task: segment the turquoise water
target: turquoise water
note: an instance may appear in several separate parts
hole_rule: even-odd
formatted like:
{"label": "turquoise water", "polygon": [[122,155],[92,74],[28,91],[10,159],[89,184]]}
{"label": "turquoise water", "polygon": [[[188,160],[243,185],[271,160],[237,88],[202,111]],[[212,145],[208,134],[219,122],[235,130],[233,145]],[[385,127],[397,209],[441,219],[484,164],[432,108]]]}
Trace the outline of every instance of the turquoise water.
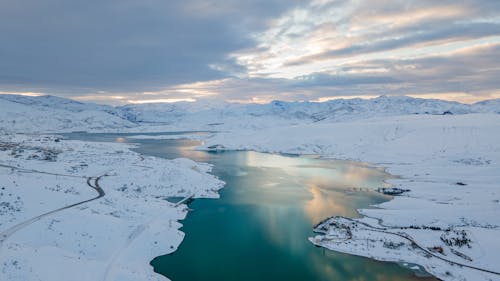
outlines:
{"label": "turquoise water", "polygon": [[[176,252],[155,258],[151,263],[155,271],[175,281],[220,280],[407,280],[418,279],[413,272],[396,264],[375,261],[365,258],[338,253],[313,246],[306,238],[313,236],[312,227],[321,220],[334,215],[357,217],[356,209],[385,201],[390,198],[371,190],[384,185],[383,180],[391,177],[381,169],[373,168],[361,163],[342,161],[333,161],[304,157],[285,156],[252,152],[232,152],[214,153],[194,151],[197,141],[179,140],[127,140],[127,135],[93,134],[93,140],[98,140],[141,143],[136,150],[145,154],[168,158],[185,157],[214,164],[213,174],[225,181],[227,186],[220,191],[221,199],[198,199],[189,204],[191,211],[182,223],[186,237]],[[68,137],[90,140],[84,135],[72,134]]]}

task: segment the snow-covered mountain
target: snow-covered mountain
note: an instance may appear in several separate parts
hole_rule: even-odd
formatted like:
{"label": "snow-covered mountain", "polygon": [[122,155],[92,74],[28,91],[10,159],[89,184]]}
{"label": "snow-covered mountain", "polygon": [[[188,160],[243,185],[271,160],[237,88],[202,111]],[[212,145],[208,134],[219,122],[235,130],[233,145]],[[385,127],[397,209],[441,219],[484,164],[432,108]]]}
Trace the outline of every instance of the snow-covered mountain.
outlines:
{"label": "snow-covered mountain", "polygon": [[474,112],[489,113],[495,113],[500,114],[500,99],[495,99],[491,100],[487,100],[479,102],[474,104],[473,107]]}
{"label": "snow-covered mountain", "polygon": [[443,114],[500,113],[500,99],[480,102],[472,105],[440,100],[414,98],[403,96],[383,96],[372,99],[341,99],[324,102],[292,102],[276,101],[266,104],[243,104],[219,102],[193,102],[138,104],[114,107],[110,106],[79,102],[68,99],[52,96],[43,96],[33,97],[13,95],[0,95],[0,129],[19,132],[30,131],[46,132],[57,131],[68,131],[105,130],[136,127],[142,125],[162,124],[189,129],[207,129],[213,126],[229,128],[240,127],[246,128],[251,127],[258,128],[284,124],[300,124],[316,122],[333,122],[362,119],[371,117],[422,114],[439,115]]}
{"label": "snow-covered mountain", "polygon": [[93,104],[95,103],[85,103],[79,102],[74,100],[50,95],[36,96],[9,95],[8,95],[0,95],[0,99],[9,101],[15,103],[26,105],[30,105],[42,107],[53,108],[65,110],[73,112],[79,112],[87,110],[112,111],[113,107],[112,106]]}
{"label": "snow-covered mountain", "polygon": [[33,97],[14,95],[0,95],[0,130],[11,132],[58,132],[81,131],[115,128],[125,128],[137,125],[125,119],[112,115],[113,107],[101,105],[82,103],[68,99],[51,96],[45,96]]}
{"label": "snow-covered mountain", "polygon": [[379,116],[418,114],[453,114],[482,113],[498,113],[500,109],[500,100],[490,100],[471,105],[447,101],[431,99],[423,99],[400,96],[394,97],[382,96],[374,99],[341,99],[324,102],[294,102],[274,101],[268,104],[234,104],[226,103],[216,108],[204,107],[193,107],[194,103],[152,104],[128,105],[116,108],[124,118],[138,122],[171,122],[178,121],[186,116],[193,117],[197,115],[219,120],[236,117],[259,117],[270,116],[291,119],[313,121],[329,120],[338,121]]}

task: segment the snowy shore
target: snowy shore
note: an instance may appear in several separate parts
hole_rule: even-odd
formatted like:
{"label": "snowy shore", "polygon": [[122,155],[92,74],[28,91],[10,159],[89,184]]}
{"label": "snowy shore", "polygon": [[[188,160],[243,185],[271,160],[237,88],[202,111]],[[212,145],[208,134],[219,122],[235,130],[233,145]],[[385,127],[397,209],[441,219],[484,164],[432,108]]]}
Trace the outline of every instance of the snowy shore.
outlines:
{"label": "snowy shore", "polygon": [[[2,166],[0,170],[0,237],[2,241],[0,245],[0,280],[165,280],[164,276],[154,273],[149,263],[154,257],[175,251],[184,236],[177,221],[183,219],[187,213],[185,205],[176,206],[163,199],[170,196],[188,196],[218,198],[217,190],[224,186],[222,182],[209,174],[211,166],[186,159],[167,160],[153,157],[145,157],[129,150],[126,144],[100,143],[61,140],[52,136],[2,135],[0,139],[0,157]],[[95,197],[97,193],[86,183],[88,178],[103,176],[98,183],[105,193],[103,198],[57,212],[18,228],[16,225],[39,215],[68,205]]]}

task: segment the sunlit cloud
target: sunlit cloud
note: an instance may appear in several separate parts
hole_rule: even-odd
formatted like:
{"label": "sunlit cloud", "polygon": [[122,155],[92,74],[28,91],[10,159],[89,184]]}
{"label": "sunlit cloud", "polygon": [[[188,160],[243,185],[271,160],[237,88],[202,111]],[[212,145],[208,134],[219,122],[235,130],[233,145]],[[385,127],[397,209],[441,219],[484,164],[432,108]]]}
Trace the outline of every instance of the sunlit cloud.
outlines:
{"label": "sunlit cloud", "polygon": [[457,101],[463,103],[472,104],[483,100],[490,99],[500,99],[500,91],[495,92],[490,92],[483,94],[473,94],[461,92],[449,93],[437,93],[415,94],[407,94],[407,96],[418,98],[433,99],[437,98],[441,100],[453,101]]}
{"label": "sunlit cloud", "polygon": [[26,96],[31,96],[33,97],[37,96],[41,96],[45,94],[44,93],[28,92],[8,92],[0,91],[0,95],[5,94],[10,94]]}
{"label": "sunlit cloud", "polygon": [[185,102],[195,102],[196,100],[192,98],[188,98],[182,99],[181,98],[175,99],[176,98],[172,99],[164,98],[166,99],[158,99],[140,100],[128,100],[126,101],[130,104],[137,104],[156,103],[166,103]]}
{"label": "sunlit cloud", "polygon": [[[348,31],[353,34],[359,35],[366,34],[382,34],[386,31],[392,29],[399,29],[415,25],[420,25],[426,22],[432,22],[444,20],[451,20],[467,16],[468,11],[466,6],[458,4],[450,4],[443,6],[439,3],[432,5],[407,9],[401,2],[392,9],[385,10],[383,3],[378,3],[375,0],[376,9],[368,9],[364,7],[358,6],[350,17]],[[374,3],[371,3],[370,8],[374,8]],[[389,1],[382,1],[386,4],[390,4]],[[362,5],[367,4],[366,0]]]}
{"label": "sunlit cloud", "polygon": [[371,99],[379,97],[380,96],[374,95],[352,95],[348,96],[327,96],[318,98],[315,100],[312,101],[315,102],[324,102],[332,100],[343,99],[356,99],[354,98],[361,99]]}
{"label": "sunlit cloud", "polygon": [[81,101],[104,101],[111,100],[118,101],[122,101],[127,99],[127,96],[121,95],[109,95],[106,93],[102,92],[97,94],[92,95],[88,95],[74,96],[73,99]]}
{"label": "sunlit cloud", "polygon": [[[232,54],[236,61],[246,66],[250,77],[294,78],[301,75],[305,75],[315,72],[337,73],[340,67],[358,62],[385,59],[398,59],[403,60],[450,54],[468,48],[475,48],[493,44],[500,44],[500,38],[499,33],[500,25],[498,25],[494,37],[489,33],[482,37],[476,38],[469,38],[464,34],[449,38],[422,38],[422,41],[414,40],[392,39],[403,43],[386,44],[386,40],[375,38],[365,38],[361,40],[349,36],[349,33],[336,36],[332,35],[337,31],[327,32],[318,37],[327,42],[319,43],[313,32],[305,32],[309,38],[288,38],[285,34],[283,38],[276,38],[269,42],[262,42],[259,49],[247,50],[241,53]],[[355,44],[359,41],[363,42],[361,46]],[[344,52],[335,52],[343,48]],[[384,71],[382,67],[376,71]],[[385,44],[379,44],[382,40]],[[353,51],[347,51],[350,47]],[[369,69],[363,72],[370,72]],[[324,28],[320,25],[319,29]]]}

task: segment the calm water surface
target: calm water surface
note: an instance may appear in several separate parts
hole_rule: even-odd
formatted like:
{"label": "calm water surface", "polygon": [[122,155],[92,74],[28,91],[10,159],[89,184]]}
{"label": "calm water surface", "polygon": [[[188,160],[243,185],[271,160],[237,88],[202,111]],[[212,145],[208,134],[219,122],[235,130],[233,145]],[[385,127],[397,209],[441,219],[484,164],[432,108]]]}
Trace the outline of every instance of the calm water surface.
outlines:
{"label": "calm water surface", "polygon": [[145,154],[168,158],[185,157],[214,164],[213,174],[225,181],[227,185],[220,192],[221,198],[216,200],[210,199],[195,200],[188,206],[193,210],[183,222],[182,230],[187,235],[178,250],[172,254],[155,258],[151,263],[155,271],[175,281],[220,280],[224,281],[249,280],[357,280],[432,280],[416,277],[415,273],[396,264],[379,262],[364,258],[334,252],[316,247],[306,239],[313,235],[312,226],[329,216],[338,215],[357,217],[356,209],[385,201],[390,198],[370,190],[384,185],[383,180],[391,177],[381,169],[370,167],[362,163],[324,160],[305,157],[296,157],[248,152],[234,152],[212,153],[193,150],[200,142],[185,140],[142,140],[128,139],[129,134],[68,134],[68,138],[102,141],[133,142],[141,144],[136,150]]}

